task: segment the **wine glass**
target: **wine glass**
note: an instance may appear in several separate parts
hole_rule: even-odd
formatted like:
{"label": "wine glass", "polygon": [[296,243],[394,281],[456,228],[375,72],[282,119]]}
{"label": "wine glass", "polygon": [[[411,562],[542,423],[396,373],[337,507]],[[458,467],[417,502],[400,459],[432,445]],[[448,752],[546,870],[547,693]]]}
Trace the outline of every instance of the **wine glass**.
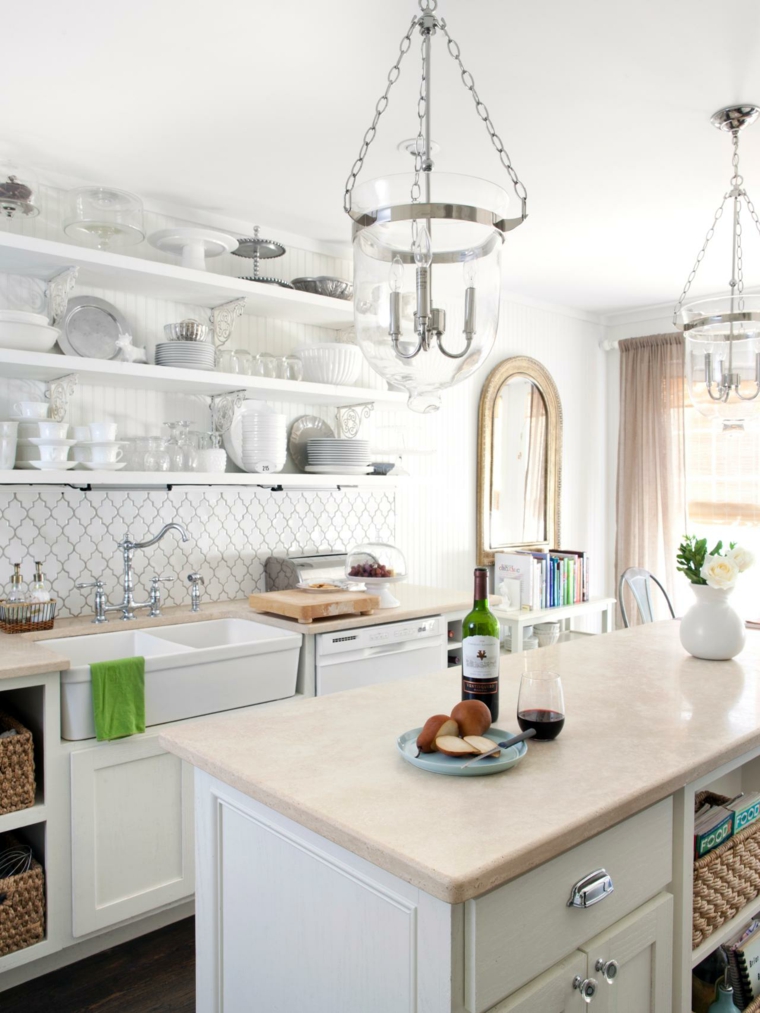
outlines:
{"label": "wine glass", "polygon": [[517,709],[517,720],[521,730],[535,729],[536,739],[553,740],[561,733],[565,722],[565,710],[563,690],[560,675],[554,672],[537,672],[529,671],[522,674]]}

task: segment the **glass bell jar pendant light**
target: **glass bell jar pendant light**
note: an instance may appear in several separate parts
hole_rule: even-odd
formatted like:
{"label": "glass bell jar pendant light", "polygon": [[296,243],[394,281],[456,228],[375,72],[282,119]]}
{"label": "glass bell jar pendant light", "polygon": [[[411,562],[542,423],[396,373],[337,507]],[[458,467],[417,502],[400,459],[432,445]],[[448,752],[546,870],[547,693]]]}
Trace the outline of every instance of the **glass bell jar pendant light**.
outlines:
{"label": "glass bell jar pendant light", "polygon": [[[421,413],[435,411],[440,407],[440,392],[472,375],[487,358],[495,339],[498,322],[501,282],[500,256],[505,234],[520,225],[527,216],[527,193],[477,91],[472,74],[463,65],[459,46],[450,34],[445,20],[436,13],[438,0],[419,0],[420,6],[400,44],[398,58],[388,74],[385,90],[376,104],[374,118],[363,139],[359,153],[346,182],[343,206],[353,223],[355,329],[357,342],[373,369],[392,385],[408,391],[410,408]],[[431,91],[432,44],[435,36],[443,39],[514,189],[518,204],[517,214],[508,218],[509,196],[500,186],[477,178],[433,171],[431,131],[432,98]],[[417,110],[418,134],[412,147],[414,171],[356,184],[368,151],[377,133],[378,122],[389,104],[389,95],[400,74],[402,61],[419,36],[422,68]]]}
{"label": "glass bell jar pendant light", "polygon": [[[724,431],[741,430],[746,422],[760,414],[760,294],[744,292],[741,213],[743,207],[760,233],[760,220],[739,172],[739,140],[741,131],[757,118],[760,108],[746,104],[721,109],[710,118],[714,126],[732,135],[732,176],[674,311],[673,324],[677,326],[680,313],[684,335],[686,380],[693,405],[703,415],[722,420]],[[726,206],[730,211],[732,238],[729,290],[727,295],[686,301],[689,291]]]}

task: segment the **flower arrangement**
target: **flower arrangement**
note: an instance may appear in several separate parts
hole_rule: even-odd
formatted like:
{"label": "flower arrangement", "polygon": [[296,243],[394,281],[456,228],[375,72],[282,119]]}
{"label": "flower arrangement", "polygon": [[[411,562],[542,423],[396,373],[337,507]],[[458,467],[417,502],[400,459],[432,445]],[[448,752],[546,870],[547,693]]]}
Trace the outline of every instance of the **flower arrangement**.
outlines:
{"label": "flower arrangement", "polygon": [[725,552],[722,541],[718,541],[711,552],[707,552],[707,540],[692,535],[684,537],[677,554],[678,571],[683,573],[692,584],[707,586],[718,589],[728,590],[733,588],[739,575],[754,564],[754,556],[750,551],[732,542]]}

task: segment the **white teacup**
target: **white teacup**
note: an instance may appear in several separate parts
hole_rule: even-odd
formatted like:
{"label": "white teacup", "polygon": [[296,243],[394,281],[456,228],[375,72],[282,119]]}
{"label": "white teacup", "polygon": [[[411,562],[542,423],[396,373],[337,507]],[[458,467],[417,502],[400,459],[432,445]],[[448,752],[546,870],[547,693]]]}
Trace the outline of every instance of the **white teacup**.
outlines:
{"label": "white teacup", "polygon": [[68,459],[69,448],[66,446],[61,446],[46,444],[39,445],[40,460],[46,462],[62,462]]}
{"label": "white teacup", "polygon": [[89,462],[93,463],[114,463],[119,461],[123,456],[123,451],[120,445],[116,444],[104,444],[99,446],[95,445],[88,448],[90,452]]}
{"label": "white teacup", "polygon": [[91,460],[90,453],[92,449],[88,446],[75,445],[71,448],[72,458],[78,462],[90,462]]}
{"label": "white teacup", "polygon": [[43,402],[29,401],[21,401],[13,405],[13,412],[17,415],[32,419],[44,419],[48,417],[49,405]]}
{"label": "white teacup", "polygon": [[94,442],[110,442],[116,440],[117,428],[117,424],[109,422],[97,422],[90,423],[88,427],[90,435],[90,440]]}
{"label": "white teacup", "polygon": [[72,434],[74,439],[81,442],[89,442],[91,438],[89,426],[85,425],[81,426],[72,426]]}
{"label": "white teacup", "polygon": [[43,439],[53,440],[66,439],[69,427],[68,423],[63,422],[41,421],[36,424],[39,430],[39,437]]}

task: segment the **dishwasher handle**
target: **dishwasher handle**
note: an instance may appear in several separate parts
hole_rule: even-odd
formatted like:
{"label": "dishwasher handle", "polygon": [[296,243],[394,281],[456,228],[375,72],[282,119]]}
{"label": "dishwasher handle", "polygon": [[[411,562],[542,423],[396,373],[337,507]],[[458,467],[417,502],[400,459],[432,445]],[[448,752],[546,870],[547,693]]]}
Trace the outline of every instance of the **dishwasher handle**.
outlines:
{"label": "dishwasher handle", "polygon": [[353,663],[360,661],[386,656],[398,655],[433,648],[443,648],[444,642],[444,637],[440,634],[434,637],[422,637],[418,639],[402,641],[374,647],[357,647],[353,651],[330,654],[319,655],[317,662],[319,666]]}

